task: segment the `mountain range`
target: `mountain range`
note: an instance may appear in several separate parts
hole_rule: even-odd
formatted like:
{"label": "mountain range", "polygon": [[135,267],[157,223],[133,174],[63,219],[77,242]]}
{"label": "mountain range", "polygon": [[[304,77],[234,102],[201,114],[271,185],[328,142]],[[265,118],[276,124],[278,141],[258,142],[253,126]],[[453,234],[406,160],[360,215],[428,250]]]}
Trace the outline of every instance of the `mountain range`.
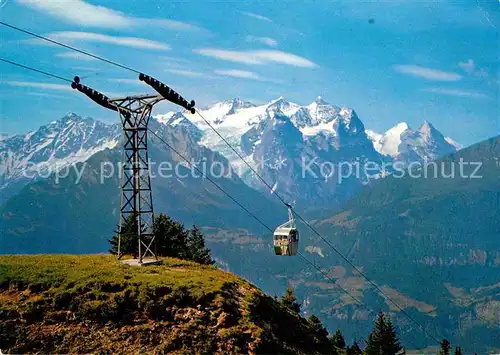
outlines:
{"label": "mountain range", "polygon": [[[260,107],[239,99],[223,102],[200,112],[203,117],[182,112],[174,112],[156,116],[149,127],[197,167],[216,162],[226,174],[213,180],[270,227],[285,221],[286,212],[218,136],[211,129],[204,118],[278,191],[288,199],[296,201],[296,209],[301,213],[313,205],[322,211],[307,214],[313,226],[431,333],[451,340],[473,350],[500,347],[495,337],[500,302],[498,229],[500,192],[497,158],[500,154],[500,136],[461,150],[426,121],[416,131],[401,123],[381,135],[367,129],[353,110],[329,105],[321,97],[310,105],[302,107],[280,98]],[[119,177],[115,174],[102,180],[102,162],[108,162],[116,166],[121,159],[119,126],[103,124],[71,114],[34,132],[8,138],[0,143],[3,203],[0,209],[0,253],[93,253],[106,251],[118,219]],[[188,225],[194,223],[202,227],[218,265],[244,277],[271,294],[280,294],[286,285],[292,286],[303,303],[303,311],[318,314],[331,330],[341,326],[350,340],[366,334],[372,324],[367,311],[356,305],[313,269],[308,269],[298,258],[278,258],[273,255],[270,233],[208,181],[192,174],[188,167],[180,165],[180,176],[152,179],[155,212],[164,212]],[[435,179],[377,175],[376,179],[357,175],[340,183],[298,175],[302,158],[325,162],[376,161],[386,163],[435,160],[438,171],[450,173],[451,165],[465,161],[482,163],[481,179],[465,179],[459,176]],[[388,312],[400,330],[401,337],[422,348],[433,343],[354,271],[349,269],[326,244],[300,222],[301,251],[340,285],[372,307]],[[157,175],[160,162],[180,163],[183,159],[150,134],[149,143],[152,171]],[[44,162],[48,173],[56,164],[71,167],[66,177],[59,178],[53,173],[48,178],[38,179],[30,174]],[[473,172],[470,166],[464,170],[469,176]]]}
{"label": "mountain range", "polygon": [[[353,196],[361,187],[380,174],[384,164],[391,164],[397,161],[407,164],[416,161],[430,161],[457,150],[458,145],[450,139],[446,138],[427,121],[417,130],[410,129],[406,123],[400,123],[383,134],[367,130],[353,109],[330,105],[320,97],[308,106],[300,106],[281,97],[266,104],[258,106],[240,99],[235,99],[218,103],[193,115],[188,112],[172,112],[154,117],[158,124],[183,130],[195,149],[207,148],[221,154],[228,159],[232,170],[250,187],[269,194],[269,190],[227,145],[221,137],[228,141],[245,160],[280,194],[292,202],[313,202],[325,205],[338,204]],[[51,171],[62,170],[74,163],[83,162],[94,154],[107,148],[115,148],[120,144],[121,132],[119,124],[108,125],[90,118],[82,118],[72,112],[64,117],[32,132],[13,136],[0,141],[0,204],[17,193],[23,186],[37,175],[48,175]],[[371,175],[364,172],[345,175],[346,166],[350,169],[357,164],[362,166],[373,162],[376,167]],[[214,132],[211,127],[215,128],[219,133]]]}

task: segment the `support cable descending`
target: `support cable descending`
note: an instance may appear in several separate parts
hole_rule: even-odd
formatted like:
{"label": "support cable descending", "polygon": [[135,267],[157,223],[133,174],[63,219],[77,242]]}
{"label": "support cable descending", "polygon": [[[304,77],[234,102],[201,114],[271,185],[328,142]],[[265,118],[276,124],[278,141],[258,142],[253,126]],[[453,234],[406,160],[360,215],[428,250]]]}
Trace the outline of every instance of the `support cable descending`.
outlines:
{"label": "support cable descending", "polygon": [[21,28],[7,23],[0,20],[0,25],[2,25],[37,38],[50,43],[58,45],[67,49],[69,49],[96,59],[100,60],[107,63],[135,73],[140,74],[140,72],[132,68],[118,63],[107,59],[82,50],[72,46],[63,43],[46,37],[27,30]]}
{"label": "support cable descending", "polygon": [[18,63],[2,58],[0,58],[0,61],[11,64],[12,65],[35,72],[54,78],[67,82],[74,82],[70,79],[69,79],[53,74],[37,69]]}

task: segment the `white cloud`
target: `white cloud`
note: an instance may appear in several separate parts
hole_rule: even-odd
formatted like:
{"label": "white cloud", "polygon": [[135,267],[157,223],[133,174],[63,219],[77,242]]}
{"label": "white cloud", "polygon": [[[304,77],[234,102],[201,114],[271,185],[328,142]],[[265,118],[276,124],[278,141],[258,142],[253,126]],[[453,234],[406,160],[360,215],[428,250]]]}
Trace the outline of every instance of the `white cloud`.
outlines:
{"label": "white cloud", "polygon": [[255,13],[249,12],[241,12],[245,15],[254,18],[264,21],[269,22],[274,22],[269,18]]}
{"label": "white cloud", "polygon": [[1,83],[4,83],[11,86],[21,87],[25,87],[43,89],[51,90],[64,91],[71,91],[73,90],[69,84],[65,85],[59,84],[54,84],[37,82],[19,81],[5,81]]}
{"label": "white cloud", "polygon": [[262,78],[257,74],[249,71],[237,70],[232,69],[230,70],[215,70],[215,73],[220,75],[241,78],[257,80],[262,80]]}
{"label": "white cloud", "polygon": [[260,81],[265,81],[270,82],[281,83],[281,81],[273,79],[263,77],[256,73],[249,71],[240,70],[232,69],[220,69],[213,71],[217,74],[222,76],[226,76],[238,78],[255,80]]}
{"label": "white cloud", "polygon": [[246,41],[249,42],[255,42],[260,43],[273,47],[277,46],[277,41],[269,37],[258,37],[250,35],[246,36]]}
{"label": "white cloud", "polygon": [[129,47],[142,49],[163,50],[168,50],[171,48],[166,44],[151,40],[134,37],[121,37],[105,35],[91,32],[77,32],[68,31],[64,32],[54,32],[47,35],[50,38],[55,40],[78,41],[82,41],[106,43]]}
{"label": "white cloud", "polygon": [[470,59],[466,60],[468,61],[458,63],[459,67],[465,72],[470,74],[474,72],[476,67],[474,60]]}
{"label": "white cloud", "polygon": [[292,54],[275,50],[236,51],[207,48],[193,50],[194,52],[202,55],[216,58],[222,60],[247,64],[253,64],[258,65],[270,63],[277,63],[300,67],[307,67],[311,68],[318,67],[317,64],[305,58]]}
{"label": "white cloud", "polygon": [[479,92],[463,90],[459,89],[434,88],[433,88],[425,88],[427,89],[423,89],[423,91],[440,94],[445,95],[461,97],[476,98],[488,98],[488,96],[484,94]]}
{"label": "white cloud", "polygon": [[207,78],[212,76],[203,73],[189,70],[179,69],[165,69],[165,71],[175,74],[188,77],[205,77]]}
{"label": "white cloud", "polygon": [[489,75],[488,70],[485,68],[479,68],[473,59],[469,59],[466,61],[462,62],[462,61],[458,63],[459,66],[463,71],[472,76],[480,78],[487,78]]}
{"label": "white cloud", "polygon": [[456,73],[452,72],[447,72],[435,69],[429,68],[413,65],[394,65],[393,68],[395,71],[412,76],[424,78],[428,80],[437,81],[441,81],[452,82],[460,80],[462,76]]}
{"label": "white cloud", "polygon": [[90,4],[82,0],[71,0],[70,4],[68,0],[17,0],[18,3],[32,8],[40,12],[50,15],[73,25],[104,28],[128,28],[136,26],[150,26],[170,28],[176,30],[199,30],[199,27],[189,24],[177,21],[165,19],[154,19],[138,18],[125,15],[124,13],[101,6]]}
{"label": "white cloud", "polygon": [[94,61],[97,59],[78,52],[63,52],[61,53],[56,54],[57,57],[63,58],[67,58],[80,60],[87,61]]}
{"label": "white cloud", "polygon": [[168,62],[188,63],[190,63],[190,61],[186,59],[182,58],[173,57],[167,56],[163,56],[158,59],[164,60]]}
{"label": "white cloud", "polygon": [[96,68],[90,67],[77,66],[73,66],[75,67],[71,67],[75,70],[79,70],[92,72],[96,72],[100,71]]}

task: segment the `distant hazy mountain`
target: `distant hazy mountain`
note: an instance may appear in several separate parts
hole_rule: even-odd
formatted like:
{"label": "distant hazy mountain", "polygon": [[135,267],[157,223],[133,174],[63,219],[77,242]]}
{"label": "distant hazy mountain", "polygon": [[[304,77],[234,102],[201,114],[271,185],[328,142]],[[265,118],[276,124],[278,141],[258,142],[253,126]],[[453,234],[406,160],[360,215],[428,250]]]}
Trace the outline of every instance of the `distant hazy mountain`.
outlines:
{"label": "distant hazy mountain", "polygon": [[0,203],[5,202],[8,198],[16,193],[28,182],[38,175],[47,176],[53,171],[57,169],[61,170],[74,163],[83,162],[96,153],[108,148],[114,148],[120,143],[121,129],[120,125],[108,125],[100,121],[89,118],[83,118],[73,113],[69,113],[61,119],[50,123],[34,131],[19,135],[11,136],[0,141]]}

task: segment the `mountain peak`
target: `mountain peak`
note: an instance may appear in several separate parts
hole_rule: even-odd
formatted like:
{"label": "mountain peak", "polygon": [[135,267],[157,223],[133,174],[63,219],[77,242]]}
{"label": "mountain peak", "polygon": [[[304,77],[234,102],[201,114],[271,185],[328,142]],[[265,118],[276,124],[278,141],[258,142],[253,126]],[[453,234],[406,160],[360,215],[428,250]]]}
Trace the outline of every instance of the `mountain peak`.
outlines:
{"label": "mountain peak", "polygon": [[420,132],[425,133],[429,133],[436,130],[434,126],[429,122],[426,120],[424,120],[424,121],[420,128],[419,129]]}
{"label": "mountain peak", "polygon": [[227,111],[227,115],[235,114],[237,110],[245,108],[254,107],[255,105],[249,102],[245,101],[240,98],[237,97],[227,102],[230,106],[230,108],[228,112]]}
{"label": "mountain peak", "polygon": [[77,114],[73,112],[67,112],[65,116],[63,116],[63,120],[65,118],[80,118],[82,117]]}
{"label": "mountain peak", "polygon": [[313,104],[314,103],[318,105],[328,105],[328,103],[321,97],[323,96],[316,96],[318,97],[314,100]]}
{"label": "mountain peak", "polygon": [[419,129],[419,132],[424,139],[427,140],[435,140],[444,141],[444,137],[430,122],[426,121],[424,121],[424,122]]}
{"label": "mountain peak", "polygon": [[294,103],[287,101],[284,97],[280,96],[280,97],[270,102],[267,106],[266,110],[267,112],[272,111],[280,111],[284,114],[290,116],[294,114],[300,107],[300,106]]}

